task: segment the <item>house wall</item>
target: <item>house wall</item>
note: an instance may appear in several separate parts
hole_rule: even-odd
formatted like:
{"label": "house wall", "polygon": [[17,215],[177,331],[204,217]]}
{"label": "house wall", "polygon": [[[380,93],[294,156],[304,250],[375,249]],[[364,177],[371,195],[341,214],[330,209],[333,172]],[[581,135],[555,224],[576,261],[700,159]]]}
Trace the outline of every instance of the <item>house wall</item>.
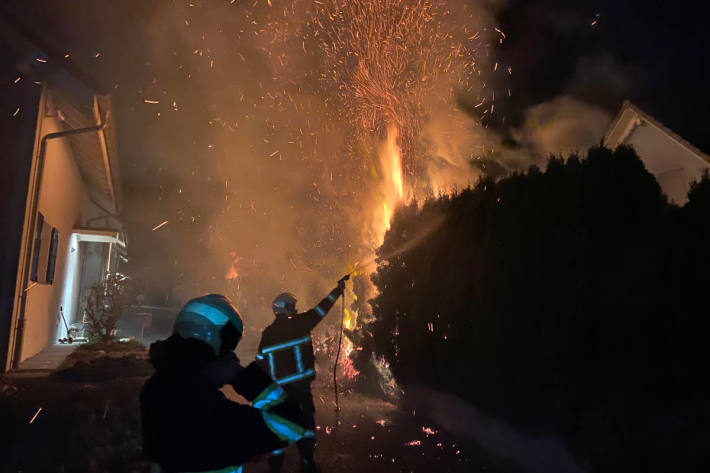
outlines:
{"label": "house wall", "polygon": [[[87,204],[87,192],[76,164],[70,144],[67,139],[61,138],[48,142],[41,186],[38,208],[48,223],[59,230],[59,240],[54,281],[52,285],[38,284],[29,289],[25,314],[25,329],[20,362],[32,356],[55,341],[59,324],[59,306],[68,299],[64,288],[77,276],[68,271],[67,263],[70,261],[72,228],[82,226],[84,210]],[[41,135],[65,129],[62,122],[57,118],[45,117],[42,122]]]}
{"label": "house wall", "polygon": [[[41,100],[41,88],[33,85],[31,76],[25,76],[21,87],[0,87],[0,109],[11,111],[0,118],[0,141],[3,145],[0,161],[0,246],[0,324],[0,373],[8,369],[14,333],[13,314],[18,268],[23,247],[24,224],[28,185],[31,173],[36,134],[36,128]],[[11,71],[20,63],[8,48],[2,35],[8,32],[1,30],[0,35],[4,47],[0,49],[0,67],[6,71]],[[18,107],[19,110],[15,116],[10,116]]]}
{"label": "house wall", "polygon": [[656,178],[665,194],[673,201],[678,204],[684,204],[687,200],[687,196],[691,182],[699,180],[704,170],[708,169],[710,165],[691,151],[674,140],[667,135],[648,123],[643,123],[633,129],[632,133],[624,142],[633,146],[647,168]]}

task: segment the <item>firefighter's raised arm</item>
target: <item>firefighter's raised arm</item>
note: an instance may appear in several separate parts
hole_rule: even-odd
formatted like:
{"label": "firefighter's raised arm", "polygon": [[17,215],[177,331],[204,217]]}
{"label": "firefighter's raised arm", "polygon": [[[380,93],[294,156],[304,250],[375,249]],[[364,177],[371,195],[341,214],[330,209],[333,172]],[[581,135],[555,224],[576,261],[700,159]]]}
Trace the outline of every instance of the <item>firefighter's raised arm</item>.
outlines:
{"label": "firefighter's raised arm", "polygon": [[345,279],[338,280],[338,285],[321,301],[315,306],[313,310],[322,318],[328,313],[339,297],[343,294],[345,286]]}

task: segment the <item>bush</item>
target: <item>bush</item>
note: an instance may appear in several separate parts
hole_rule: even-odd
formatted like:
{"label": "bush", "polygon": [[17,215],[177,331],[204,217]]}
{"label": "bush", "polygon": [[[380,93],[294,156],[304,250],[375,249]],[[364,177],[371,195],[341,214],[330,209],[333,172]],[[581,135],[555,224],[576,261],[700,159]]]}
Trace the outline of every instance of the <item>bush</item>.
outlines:
{"label": "bush", "polygon": [[116,330],[116,325],[123,312],[124,308],[128,305],[132,297],[128,277],[118,274],[111,274],[92,287],[83,306],[90,342],[108,344],[114,341]]}

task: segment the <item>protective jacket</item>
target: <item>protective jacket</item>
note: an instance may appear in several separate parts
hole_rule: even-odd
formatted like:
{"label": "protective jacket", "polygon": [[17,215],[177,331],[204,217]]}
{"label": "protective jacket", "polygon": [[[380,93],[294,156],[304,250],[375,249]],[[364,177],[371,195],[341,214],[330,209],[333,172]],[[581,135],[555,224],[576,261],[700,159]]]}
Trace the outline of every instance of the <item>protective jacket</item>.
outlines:
{"label": "protective jacket", "polygon": [[228,400],[218,388],[203,375],[203,367],[216,357],[210,346],[200,341],[175,335],[166,340],[151,344],[150,359],[156,371],[143,387],[141,394],[141,407],[144,455],[150,460],[159,464],[166,473],[181,472],[221,471],[226,468],[241,465],[259,456],[301,439],[304,433],[300,411],[287,401],[285,391],[254,363],[241,370],[232,384],[236,390],[254,405],[244,405]]}
{"label": "protective jacket", "polygon": [[336,287],[317,305],[312,309],[304,313],[292,315],[278,315],[275,321],[263,331],[262,338],[258,349],[257,358],[260,364],[278,384],[284,385],[298,381],[311,381],[315,376],[313,346],[310,333],[329,311],[342,293],[340,288]]}

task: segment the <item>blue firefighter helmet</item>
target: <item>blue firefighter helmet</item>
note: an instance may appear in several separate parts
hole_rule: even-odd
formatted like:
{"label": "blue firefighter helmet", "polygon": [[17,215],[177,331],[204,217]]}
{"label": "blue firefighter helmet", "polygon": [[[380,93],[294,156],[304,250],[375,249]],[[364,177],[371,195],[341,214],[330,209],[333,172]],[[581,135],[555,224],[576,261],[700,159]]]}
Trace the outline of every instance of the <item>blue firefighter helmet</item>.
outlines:
{"label": "blue firefighter helmet", "polygon": [[237,308],[225,296],[217,294],[210,294],[193,299],[186,303],[177,316],[172,332],[186,339],[192,338],[208,344],[218,356],[235,349],[243,333],[243,323]]}
{"label": "blue firefighter helmet", "polygon": [[296,308],[297,298],[294,294],[289,292],[284,293],[280,294],[273,300],[272,304],[272,308],[276,316],[283,315],[292,315],[296,314]]}

